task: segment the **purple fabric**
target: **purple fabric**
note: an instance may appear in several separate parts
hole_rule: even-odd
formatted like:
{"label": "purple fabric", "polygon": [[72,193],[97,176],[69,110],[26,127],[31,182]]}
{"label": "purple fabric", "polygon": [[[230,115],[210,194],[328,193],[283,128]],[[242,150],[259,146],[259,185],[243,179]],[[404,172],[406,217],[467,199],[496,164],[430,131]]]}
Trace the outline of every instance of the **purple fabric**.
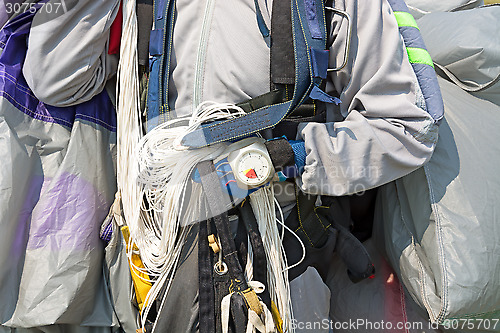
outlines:
{"label": "purple fabric", "polygon": [[67,173],[63,173],[51,181],[46,179],[42,188],[43,195],[32,213],[30,232],[30,238],[28,242],[28,249],[47,248],[54,250],[69,250],[73,249],[84,250],[94,249],[99,241],[100,221],[104,220],[108,212],[109,205],[103,195],[99,193],[93,185],[80,177]]}
{"label": "purple fabric", "polygon": [[71,127],[75,120],[83,120],[91,122],[101,126],[111,131],[116,131],[116,114],[112,104],[106,92],[104,91],[97,95],[89,101],[75,106],[67,107],[53,107],[40,102],[34,95],[29,88],[22,74],[22,70],[27,48],[27,38],[31,25],[33,14],[28,11],[18,16],[8,23],[0,32],[0,45],[4,50],[0,57],[0,95],[6,99],[20,111],[33,118],[47,122],[56,123],[64,126]]}
{"label": "purple fabric", "polygon": [[[14,13],[13,12],[14,9],[19,5],[23,3],[23,0],[11,0],[3,1],[5,0],[0,0],[0,27],[2,27]],[[16,4],[16,7],[14,7],[14,4]]]}

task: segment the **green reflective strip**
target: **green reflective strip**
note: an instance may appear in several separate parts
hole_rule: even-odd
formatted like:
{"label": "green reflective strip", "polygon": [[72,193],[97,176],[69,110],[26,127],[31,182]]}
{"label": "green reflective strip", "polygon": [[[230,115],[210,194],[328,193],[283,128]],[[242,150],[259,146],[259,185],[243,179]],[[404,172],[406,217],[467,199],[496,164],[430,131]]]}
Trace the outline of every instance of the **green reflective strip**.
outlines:
{"label": "green reflective strip", "polygon": [[418,29],[417,23],[416,22],[413,16],[409,13],[408,12],[396,11],[394,14],[396,18],[399,27],[413,27]]}
{"label": "green reflective strip", "polygon": [[427,50],[419,48],[407,47],[407,51],[410,63],[415,63],[426,64],[431,66],[434,67],[433,62],[430,55]]}

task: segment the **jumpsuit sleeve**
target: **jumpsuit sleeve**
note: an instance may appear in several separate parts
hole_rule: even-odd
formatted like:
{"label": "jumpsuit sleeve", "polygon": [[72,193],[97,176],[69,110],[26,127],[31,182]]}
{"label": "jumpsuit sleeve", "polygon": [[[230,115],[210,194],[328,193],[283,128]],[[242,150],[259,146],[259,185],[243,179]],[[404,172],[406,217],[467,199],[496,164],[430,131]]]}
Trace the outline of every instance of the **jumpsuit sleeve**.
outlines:
{"label": "jumpsuit sleeve", "polygon": [[[341,103],[339,112],[343,115],[344,121],[332,121],[331,115],[327,116],[327,123],[300,123],[298,138],[305,141],[306,163],[303,174],[296,180],[305,193],[341,196],[363,191],[382,185],[410,173],[428,161],[432,155],[437,139],[437,125],[425,109],[422,95],[397,26],[397,22],[386,0],[374,0],[366,1],[347,0],[335,1],[336,8],[347,11],[353,20],[352,35],[347,66],[336,72],[330,72],[327,92],[340,94]],[[335,40],[330,50],[330,66],[334,67],[343,62],[346,39],[347,23],[340,15],[334,15],[332,26]],[[332,113],[333,104],[326,111]]]}
{"label": "jumpsuit sleeve", "polygon": [[47,104],[60,107],[78,104],[89,100],[104,89],[107,79],[116,73],[118,58],[114,55],[108,55],[109,29],[119,9],[119,0],[51,0],[38,11],[33,20],[28,43],[28,49],[23,69],[23,73],[28,84],[37,98]]}

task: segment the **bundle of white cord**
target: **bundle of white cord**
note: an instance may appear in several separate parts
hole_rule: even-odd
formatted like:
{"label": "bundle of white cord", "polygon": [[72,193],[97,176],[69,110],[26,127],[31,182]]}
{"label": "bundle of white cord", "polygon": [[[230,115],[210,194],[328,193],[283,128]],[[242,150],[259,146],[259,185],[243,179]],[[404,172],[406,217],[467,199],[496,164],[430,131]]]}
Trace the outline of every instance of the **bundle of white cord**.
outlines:
{"label": "bundle of white cord", "polygon": [[[201,149],[189,150],[179,144],[184,135],[198,128],[202,123],[233,118],[244,114],[243,110],[231,104],[202,103],[191,118],[173,120],[162,124],[143,137],[140,116],[139,82],[137,60],[137,21],[135,0],[123,0],[123,23],[117,91],[118,100],[117,114],[117,179],[119,192],[121,196],[124,216],[130,231],[129,258],[136,244],[145,269],[134,266],[136,271],[148,274],[155,282],[147,296],[141,316],[143,326],[153,303],[174,271],[179,259],[180,253],[188,233],[188,228],[180,224],[180,213],[186,209],[196,215],[196,206],[202,199],[201,185],[192,184],[190,177],[197,164],[202,161],[216,159],[225,149],[227,144],[218,144]],[[262,235],[268,262],[268,283],[273,301],[277,306],[282,318],[285,331],[293,331],[291,324],[291,306],[289,285],[286,273],[286,261],[276,223],[274,195],[270,186],[251,194],[251,203]],[[250,266],[246,272],[250,280],[252,274]],[[188,198],[186,191],[188,184],[191,186]],[[168,283],[164,294],[168,294]]]}
{"label": "bundle of white cord", "polygon": [[[135,245],[139,248],[142,261],[149,275],[157,278],[146,299],[146,307],[141,316],[146,317],[151,305],[150,300],[156,299],[165,282],[173,273],[177,264],[181,250],[188,233],[188,229],[181,219],[182,212],[190,211],[190,216],[198,213],[201,205],[205,200],[201,185],[193,182],[191,176],[197,164],[202,161],[216,159],[225,149],[228,145],[223,143],[199,149],[188,149],[179,144],[180,140],[188,133],[199,128],[202,123],[233,118],[242,115],[244,111],[231,104],[218,104],[211,102],[205,102],[199,106],[196,113],[192,117],[175,119],[164,123],[156,127],[141,139],[136,157],[139,164],[139,171],[137,179],[144,201],[139,222],[133,229]],[[165,288],[168,293],[169,284]]]}
{"label": "bundle of white cord", "polygon": [[125,220],[133,226],[139,219],[140,206],[141,202],[140,197],[140,190],[136,181],[138,170],[138,165],[134,157],[136,148],[142,135],[141,126],[139,88],[137,43],[137,31],[136,0],[123,0],[123,18],[122,35],[120,49],[120,60],[117,75],[117,94],[118,98],[117,109],[117,178],[118,188],[123,204],[123,212],[125,216]]}
{"label": "bundle of white cord", "polygon": [[290,294],[290,289],[287,270],[289,269],[285,254],[277,224],[276,209],[273,186],[266,186],[251,194],[250,195],[250,202],[257,221],[260,233],[262,238],[267,261],[268,283],[271,299],[277,307],[281,316],[283,323],[283,332],[294,332],[292,321],[292,306]]}

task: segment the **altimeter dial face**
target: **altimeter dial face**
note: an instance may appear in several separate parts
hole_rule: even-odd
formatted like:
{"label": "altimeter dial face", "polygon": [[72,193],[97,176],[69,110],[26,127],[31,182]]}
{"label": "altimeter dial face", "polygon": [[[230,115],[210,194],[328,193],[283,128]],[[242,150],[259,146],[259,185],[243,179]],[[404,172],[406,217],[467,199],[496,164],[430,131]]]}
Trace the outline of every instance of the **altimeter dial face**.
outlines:
{"label": "altimeter dial face", "polygon": [[237,164],[236,176],[239,181],[249,186],[253,187],[260,186],[268,182],[273,171],[271,162],[268,156],[264,155],[261,151],[255,150],[250,150],[240,155]]}

